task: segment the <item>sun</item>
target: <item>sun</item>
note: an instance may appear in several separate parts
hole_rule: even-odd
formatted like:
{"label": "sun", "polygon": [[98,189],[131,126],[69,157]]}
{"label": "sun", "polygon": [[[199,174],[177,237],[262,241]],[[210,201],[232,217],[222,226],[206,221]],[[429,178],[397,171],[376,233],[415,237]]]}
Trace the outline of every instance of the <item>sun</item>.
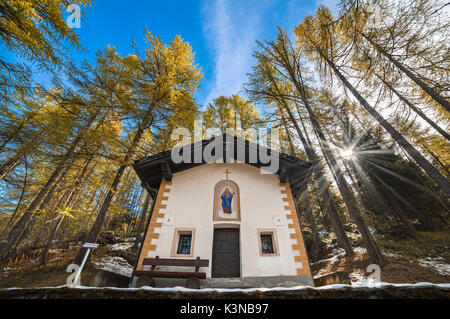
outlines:
{"label": "sun", "polygon": [[346,160],[350,160],[354,159],[355,155],[355,153],[352,149],[348,148],[349,149],[342,149],[340,153],[342,158]]}

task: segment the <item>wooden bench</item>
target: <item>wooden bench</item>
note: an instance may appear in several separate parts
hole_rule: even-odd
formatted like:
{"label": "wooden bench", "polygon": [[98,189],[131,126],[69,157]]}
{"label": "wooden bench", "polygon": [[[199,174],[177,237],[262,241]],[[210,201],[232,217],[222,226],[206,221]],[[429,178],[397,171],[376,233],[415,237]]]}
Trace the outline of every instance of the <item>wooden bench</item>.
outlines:
{"label": "wooden bench", "polygon": [[[198,257],[195,259],[160,258],[157,255],[155,258],[144,258],[143,263],[144,266],[151,265],[151,270],[136,270],[134,275],[138,276],[137,283],[137,287],[148,286],[154,286],[153,278],[188,278],[186,285],[189,288],[200,289],[200,283],[199,279],[206,279],[206,272],[199,272],[200,267],[209,267],[209,260]],[[157,266],[193,267],[195,267],[195,271],[190,272],[168,271],[163,271],[155,270]]]}

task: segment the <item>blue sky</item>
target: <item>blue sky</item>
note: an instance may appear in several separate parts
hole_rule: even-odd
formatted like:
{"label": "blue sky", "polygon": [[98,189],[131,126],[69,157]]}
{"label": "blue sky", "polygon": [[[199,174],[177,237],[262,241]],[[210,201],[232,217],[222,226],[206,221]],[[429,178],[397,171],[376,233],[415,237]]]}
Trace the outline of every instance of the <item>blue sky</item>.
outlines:
{"label": "blue sky", "polygon": [[[273,38],[278,25],[290,32],[296,24],[300,22],[304,16],[314,13],[316,7],[322,3],[334,9],[339,0],[182,0],[167,0],[163,1],[149,0],[134,0],[120,1],[92,0],[92,6],[82,9],[87,15],[81,22],[81,29],[75,29],[79,35],[82,46],[87,49],[87,53],[79,53],[73,50],[72,57],[79,61],[86,59],[91,63],[95,61],[95,52],[109,45],[115,46],[121,54],[132,53],[131,41],[135,40],[142,49],[145,27],[165,41],[169,41],[177,34],[190,43],[196,55],[195,61],[204,71],[204,79],[197,94],[197,102],[203,106],[219,95],[230,95],[239,92],[254,61],[252,57],[256,40],[269,40]],[[45,76],[39,75],[35,78],[45,83]]]}

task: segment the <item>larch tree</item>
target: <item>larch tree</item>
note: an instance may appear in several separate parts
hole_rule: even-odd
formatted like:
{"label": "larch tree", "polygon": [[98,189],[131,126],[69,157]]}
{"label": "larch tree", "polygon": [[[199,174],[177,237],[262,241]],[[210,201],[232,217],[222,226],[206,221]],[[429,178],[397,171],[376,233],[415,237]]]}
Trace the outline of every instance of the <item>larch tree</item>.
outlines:
{"label": "larch tree", "polygon": [[372,262],[379,264],[382,268],[387,262],[370,232],[351,189],[343,175],[341,168],[320,124],[313,109],[321,107],[313,104],[312,93],[308,86],[306,74],[301,55],[294,47],[288,38],[286,33],[280,30],[277,37],[277,42],[273,43],[271,52],[273,58],[279,67],[284,69],[286,75],[292,83],[296,90],[302,107],[306,110],[315,133],[318,138],[320,147],[329,165],[330,171],[332,172],[340,192],[348,209],[349,214],[357,226],[362,236],[364,243]]}
{"label": "larch tree", "polygon": [[351,93],[357,99],[360,104],[392,137],[418,164],[441,188],[447,195],[450,195],[450,182],[408,141],[399,133],[397,129],[382,116],[360,93],[350,82],[338,66],[339,60],[343,53],[343,48],[338,45],[337,33],[334,29],[333,18],[329,10],[324,7],[320,7],[317,12],[315,17],[306,17],[301,24],[297,25],[295,29],[295,34],[297,38],[297,44],[311,60],[328,70],[328,68]]}
{"label": "larch tree", "polygon": [[212,101],[213,102],[208,104],[206,109],[203,113],[203,124],[205,128],[215,128],[219,129],[224,134],[228,128],[233,129],[237,124],[236,120],[237,116],[230,105],[229,100],[226,96],[220,96],[216,98]]}
{"label": "larch tree", "polygon": [[[450,103],[447,96],[449,88],[446,79],[448,75],[448,44],[446,40],[446,33],[450,23],[444,9],[448,4],[443,1],[427,0],[418,0],[411,3],[405,3],[388,0],[381,0],[376,2],[366,1],[343,0],[342,5],[346,13],[341,17],[336,25],[335,31],[339,32],[343,39],[353,43],[353,49],[364,49],[372,54],[373,58],[388,61],[400,73],[405,76],[433,99],[437,103],[450,113]],[[330,20],[324,23],[335,24]]]}
{"label": "larch tree", "polygon": [[[135,122],[134,127],[130,132],[129,143],[106,196],[100,207],[96,218],[86,238],[86,242],[96,242],[106,218],[110,206],[114,198],[126,168],[128,167],[136,152],[146,130],[150,130],[155,122],[166,112],[173,112],[175,101],[181,96],[190,94],[195,91],[202,76],[201,72],[194,63],[194,57],[189,44],[185,42],[178,36],[167,45],[147,31],[145,54],[141,57],[135,54],[123,58],[116,55],[119,62],[124,63],[130,71],[128,77],[122,77],[123,89],[129,93],[134,103],[126,103],[132,108],[126,111],[135,114]],[[80,265],[86,249],[81,248],[74,262]]]}
{"label": "larch tree", "polygon": [[283,108],[295,129],[303,145],[308,158],[313,165],[313,173],[319,185],[319,190],[333,226],[334,232],[340,245],[345,251],[347,255],[352,256],[354,253],[350,242],[347,236],[340,216],[330,191],[330,186],[324,174],[323,168],[317,155],[306,139],[301,129],[292,109],[289,104],[289,97],[292,96],[291,89],[292,86],[281,78],[279,73],[277,74],[276,70],[270,62],[270,48],[266,47],[260,42],[260,50],[254,54],[257,59],[257,64],[253,67],[253,71],[249,76],[249,82],[246,87],[246,91],[255,99],[272,103],[274,102]]}
{"label": "larch tree", "polygon": [[70,46],[81,48],[78,36],[74,30],[69,27],[63,16],[69,5],[73,4],[86,6],[91,4],[91,0],[13,0],[13,1],[0,1],[0,41],[10,52],[23,59],[23,62],[9,61],[3,58],[0,59],[0,97],[8,99],[11,90],[28,91],[31,85],[30,80],[30,69],[29,64],[35,64],[48,72],[62,67],[63,62],[68,54],[66,49]]}

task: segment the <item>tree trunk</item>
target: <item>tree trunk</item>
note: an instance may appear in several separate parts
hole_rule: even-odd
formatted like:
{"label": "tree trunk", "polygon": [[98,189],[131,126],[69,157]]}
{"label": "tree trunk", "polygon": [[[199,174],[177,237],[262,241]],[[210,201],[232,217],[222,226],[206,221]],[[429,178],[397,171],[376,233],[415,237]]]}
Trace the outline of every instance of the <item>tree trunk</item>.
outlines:
{"label": "tree trunk", "polygon": [[283,112],[281,115],[286,135],[288,139],[289,146],[290,152],[292,156],[296,156],[295,149],[291,136],[289,129],[288,129],[286,120],[283,114]]}
{"label": "tree trunk", "polygon": [[440,95],[434,90],[430,87],[424,82],[416,76],[409,70],[400,62],[395,59],[394,57],[381,47],[369,37],[362,33],[360,34],[379,52],[383,55],[391,62],[409,78],[415,83],[423,90],[433,99],[443,107],[450,113],[450,103],[447,99]]}
{"label": "tree trunk", "polygon": [[[356,193],[357,196],[354,196],[359,198],[359,202],[364,209],[369,210],[366,201],[365,202],[366,197],[359,181],[355,180],[355,179],[344,158],[338,152],[337,155],[338,157],[341,161],[345,170],[345,172],[350,179],[353,187],[351,187]],[[324,128],[324,129],[327,134],[328,139],[330,140],[332,139],[332,135],[329,130],[325,127]],[[343,120],[336,114],[339,118],[341,122],[343,124]],[[348,128],[344,127],[343,130],[348,130]]]}
{"label": "tree trunk", "polygon": [[22,189],[21,194],[15,208],[14,212],[12,213],[10,218],[3,231],[2,232],[2,236],[8,230],[9,226],[13,224],[18,216],[19,216],[19,209],[22,202],[27,189],[28,173],[28,164],[27,157],[25,157],[25,174]]}
{"label": "tree trunk", "polygon": [[315,198],[319,207],[319,209],[322,220],[323,227],[328,231],[331,229],[331,226],[328,219],[327,218],[321,203],[319,194],[318,193],[315,186],[314,182],[318,182],[313,180],[311,184],[314,195]]}
{"label": "tree trunk", "polygon": [[411,102],[380,76],[376,73],[375,72],[376,77],[383,82],[386,87],[387,87],[404,103],[417,114],[432,127],[445,138],[449,141],[450,141],[450,134],[449,134],[438,125],[419,109],[412,104],[414,103]]}
{"label": "tree trunk", "polygon": [[52,231],[48,240],[47,241],[46,245],[44,247],[41,258],[40,263],[40,265],[45,265],[47,261],[47,257],[49,249],[51,248],[51,244],[53,241],[59,228],[63,221],[65,216],[65,214],[63,214],[58,221]]}
{"label": "tree trunk", "polygon": [[140,194],[139,199],[135,208],[134,211],[131,227],[130,232],[135,231],[138,223],[139,216],[140,206],[142,202],[142,198],[144,195],[144,190],[143,188]]}
{"label": "tree trunk", "polygon": [[72,209],[72,204],[74,200],[77,193],[78,195],[81,184],[85,178],[88,168],[92,161],[94,157],[93,155],[88,158],[81,172],[73,186],[69,196],[68,197],[66,203],[65,201],[65,206],[71,207]]}
{"label": "tree trunk", "polygon": [[406,214],[403,209],[398,203],[394,197],[388,192],[388,196],[390,200],[390,202],[393,207],[395,212],[398,216],[402,222],[402,223],[406,225],[409,234],[412,238],[416,238],[417,236],[417,232],[415,228],[409,220],[408,216]]}
{"label": "tree trunk", "polygon": [[142,208],[140,221],[138,225],[136,237],[132,250],[135,251],[139,248],[139,243],[141,242],[142,238],[142,234],[144,230],[145,223],[149,207],[151,199],[152,199],[150,194],[148,192],[147,194]]}
{"label": "tree trunk", "polygon": [[312,255],[316,257],[316,258],[319,256],[321,249],[322,246],[317,226],[313,215],[309,197],[306,190],[304,197],[303,195],[303,199],[305,203],[305,216],[310,226],[312,234],[312,239],[313,243],[312,250]]}
{"label": "tree trunk", "polygon": [[127,233],[127,236],[134,226],[133,225],[133,221],[134,221],[138,211],[139,211],[139,207],[142,200],[143,189],[141,188],[140,190],[136,189],[134,193],[131,208],[131,214],[129,214],[129,221],[127,226],[126,235]]}
{"label": "tree trunk", "polygon": [[[99,211],[96,219],[87,236],[86,241],[92,243],[96,242],[106,218],[108,211],[109,207],[113,200],[117,191],[118,186],[122,178],[126,168],[127,168],[142,137],[145,129],[147,125],[150,121],[150,116],[153,109],[153,105],[150,105],[147,111],[138,127],[130,147],[123,161],[123,164],[118,169],[114,178],[112,185],[111,185]],[[74,260],[74,264],[80,265],[85,254],[87,250],[86,248],[81,248]]]}

